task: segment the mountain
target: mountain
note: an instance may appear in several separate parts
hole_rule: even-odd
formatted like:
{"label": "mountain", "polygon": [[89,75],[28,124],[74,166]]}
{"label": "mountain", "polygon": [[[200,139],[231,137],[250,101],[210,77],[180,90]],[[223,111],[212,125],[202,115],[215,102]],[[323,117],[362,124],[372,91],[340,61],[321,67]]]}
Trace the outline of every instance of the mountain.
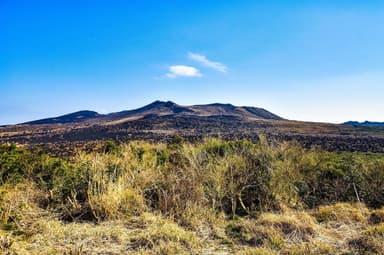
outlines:
{"label": "mountain", "polygon": [[362,122],[353,121],[349,121],[342,124],[356,127],[384,127],[384,122],[372,122],[368,121]]}
{"label": "mountain", "polygon": [[[287,120],[262,108],[217,103],[201,105],[182,106],[170,101],[156,101],[141,108],[105,114],[100,114],[93,111],[80,111],[56,117],[38,120],[16,125],[0,126],[0,143],[15,143],[33,147],[39,146],[56,155],[70,155],[79,147],[90,151],[95,150],[107,140],[114,140],[120,142],[139,140],[167,142],[172,140],[174,136],[178,135],[190,141],[200,141],[207,137],[218,137],[229,140],[246,138],[252,141],[257,141],[261,134],[272,141],[296,141],[307,147],[314,146],[333,151],[356,151],[384,153],[384,128],[367,128],[360,123],[349,122],[345,125],[326,123],[319,123]],[[374,125],[366,121],[364,125]],[[378,125],[382,123],[374,123]]]}
{"label": "mountain", "polygon": [[68,123],[91,122],[103,123],[114,122],[123,122],[150,116],[165,116],[169,115],[178,116],[199,116],[203,117],[212,116],[221,116],[236,117],[244,119],[258,119],[281,120],[284,119],[264,109],[260,108],[246,106],[240,107],[229,104],[222,104],[218,103],[203,105],[182,106],[170,101],[156,101],[138,109],[121,111],[103,115],[93,111],[81,111],[57,117],[44,119],[23,123],[24,124],[63,124]]}
{"label": "mountain", "polygon": [[94,111],[93,111],[83,110],[85,111],[80,111],[60,116],[56,117],[42,119],[24,123],[22,124],[57,124],[72,123],[76,123],[91,119],[93,119],[104,115],[102,115]]}

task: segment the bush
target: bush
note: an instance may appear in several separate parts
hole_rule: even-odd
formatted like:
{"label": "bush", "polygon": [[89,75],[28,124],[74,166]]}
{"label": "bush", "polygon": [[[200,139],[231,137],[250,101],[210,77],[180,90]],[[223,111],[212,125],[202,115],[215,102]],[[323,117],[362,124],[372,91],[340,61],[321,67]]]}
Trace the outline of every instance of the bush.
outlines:
{"label": "bush", "polygon": [[13,145],[8,145],[0,145],[0,185],[9,182],[16,183],[22,181],[29,176],[31,169],[35,168],[34,164],[38,161],[38,156],[36,156],[24,149]]}

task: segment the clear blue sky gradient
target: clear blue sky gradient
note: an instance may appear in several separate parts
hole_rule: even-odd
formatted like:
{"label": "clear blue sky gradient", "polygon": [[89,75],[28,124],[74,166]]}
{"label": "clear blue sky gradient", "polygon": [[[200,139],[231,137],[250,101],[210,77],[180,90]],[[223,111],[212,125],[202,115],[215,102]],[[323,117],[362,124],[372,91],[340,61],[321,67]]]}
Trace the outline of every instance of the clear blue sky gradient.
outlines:
{"label": "clear blue sky gradient", "polygon": [[[0,124],[10,124],[87,109],[94,110],[104,113],[139,107],[155,100],[171,100],[183,105],[219,102],[262,107],[289,119],[329,122],[341,122],[349,120],[361,120],[384,121],[384,0],[358,1],[317,1],[238,1],[232,0],[212,1],[208,0],[180,1],[126,1],[36,0],[32,1],[0,0]],[[183,65],[197,68],[202,77],[167,77],[170,66]],[[227,67],[227,72],[220,72],[187,57],[190,52],[206,56],[209,60],[221,63]]]}

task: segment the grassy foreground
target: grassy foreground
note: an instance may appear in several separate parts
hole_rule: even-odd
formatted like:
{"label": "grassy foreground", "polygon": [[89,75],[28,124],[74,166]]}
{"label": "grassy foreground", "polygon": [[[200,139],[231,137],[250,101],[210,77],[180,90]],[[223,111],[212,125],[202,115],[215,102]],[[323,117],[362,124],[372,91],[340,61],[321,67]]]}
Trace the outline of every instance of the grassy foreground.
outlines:
{"label": "grassy foreground", "polygon": [[227,142],[216,139],[209,139],[197,144],[184,143],[180,138],[169,144],[152,144],[144,142],[133,142],[119,146],[106,142],[103,153],[87,154],[80,152],[75,157],[63,159],[51,157],[38,151],[32,152],[13,145],[0,145],[0,254],[247,254],[384,254],[384,156],[380,154],[334,153],[313,149],[309,150],[292,143],[270,144],[262,138],[257,144],[242,140]]}

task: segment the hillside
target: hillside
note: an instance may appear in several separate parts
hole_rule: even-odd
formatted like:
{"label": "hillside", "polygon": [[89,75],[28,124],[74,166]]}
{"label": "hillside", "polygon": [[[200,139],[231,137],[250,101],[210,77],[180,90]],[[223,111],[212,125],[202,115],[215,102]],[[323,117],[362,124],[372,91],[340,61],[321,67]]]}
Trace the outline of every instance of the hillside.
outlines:
{"label": "hillside", "polygon": [[39,124],[57,124],[72,123],[76,123],[91,119],[94,119],[103,115],[93,111],[89,111],[85,110],[86,111],[80,111],[60,116],[56,117],[37,120],[24,123],[22,124],[32,124],[30,125]]}

